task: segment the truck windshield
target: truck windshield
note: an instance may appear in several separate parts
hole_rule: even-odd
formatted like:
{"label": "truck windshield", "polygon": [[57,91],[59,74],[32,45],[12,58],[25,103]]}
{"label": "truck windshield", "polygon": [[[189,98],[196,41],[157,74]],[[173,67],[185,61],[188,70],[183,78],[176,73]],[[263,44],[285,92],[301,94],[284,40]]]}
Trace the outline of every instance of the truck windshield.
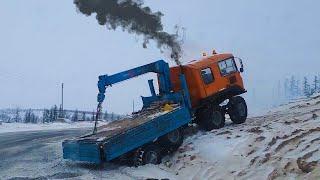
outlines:
{"label": "truck windshield", "polygon": [[237,71],[237,68],[233,58],[230,58],[219,62],[218,64],[220,69],[221,75],[224,76],[232,73]]}

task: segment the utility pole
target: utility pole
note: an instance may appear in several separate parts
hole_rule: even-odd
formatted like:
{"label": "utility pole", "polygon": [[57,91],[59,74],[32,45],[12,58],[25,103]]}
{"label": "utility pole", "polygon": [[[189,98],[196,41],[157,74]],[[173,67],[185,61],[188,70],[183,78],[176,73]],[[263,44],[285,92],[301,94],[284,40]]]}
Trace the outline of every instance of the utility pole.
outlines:
{"label": "utility pole", "polygon": [[64,116],[64,83],[62,83],[61,88],[61,94],[62,92],[61,101],[61,109],[62,113],[61,111],[62,116]]}

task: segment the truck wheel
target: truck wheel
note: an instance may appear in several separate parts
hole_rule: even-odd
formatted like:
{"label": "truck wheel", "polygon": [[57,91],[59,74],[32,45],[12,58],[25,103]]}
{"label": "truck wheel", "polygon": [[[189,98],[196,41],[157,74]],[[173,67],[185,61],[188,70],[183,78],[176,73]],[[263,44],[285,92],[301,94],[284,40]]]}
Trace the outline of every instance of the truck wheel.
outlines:
{"label": "truck wheel", "polygon": [[144,148],[143,158],[142,156],[143,163],[144,165],[147,164],[160,164],[161,160],[161,152],[159,147],[155,145],[149,145]]}
{"label": "truck wheel", "polygon": [[198,115],[199,126],[203,129],[207,131],[210,131],[214,129],[218,129],[224,127],[225,123],[225,115],[223,111],[220,107],[214,107],[216,108],[210,107],[209,108],[202,110]]}
{"label": "truck wheel", "polygon": [[248,113],[247,110],[247,106],[245,101],[243,97],[239,96],[237,96],[230,99],[228,104],[229,108],[228,109],[228,113],[230,117],[230,119],[234,122],[232,123],[239,124],[243,123],[246,121]]}
{"label": "truck wheel", "polygon": [[157,145],[151,144],[141,148],[137,149],[134,153],[132,158],[133,164],[136,167],[148,164],[159,164],[161,161],[161,153],[160,149]]}
{"label": "truck wheel", "polygon": [[133,152],[131,161],[130,165],[132,165],[136,167],[144,165],[143,164],[142,158],[143,156],[143,152],[142,148],[140,148],[138,149]]}
{"label": "truck wheel", "polygon": [[171,132],[160,138],[159,143],[164,147],[170,152],[177,150],[181,145],[183,142],[183,130],[182,132],[181,128],[179,128]]}

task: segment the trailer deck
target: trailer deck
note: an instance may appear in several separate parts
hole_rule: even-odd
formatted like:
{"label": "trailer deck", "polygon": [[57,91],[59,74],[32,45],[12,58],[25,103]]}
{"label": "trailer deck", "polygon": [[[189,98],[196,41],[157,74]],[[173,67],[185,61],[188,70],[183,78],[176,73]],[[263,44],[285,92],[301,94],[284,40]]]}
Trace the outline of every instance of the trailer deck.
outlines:
{"label": "trailer deck", "polygon": [[117,120],[105,125],[99,126],[96,134],[91,134],[80,137],[78,140],[88,140],[100,142],[102,141],[106,141],[111,138],[115,136],[123,133],[131,129],[139,126],[143,124],[148,122],[157,117],[171,112],[181,107],[177,104],[170,104],[173,110],[167,111],[163,109],[164,103],[160,103],[152,105],[148,108],[142,110],[124,118],[125,119]]}

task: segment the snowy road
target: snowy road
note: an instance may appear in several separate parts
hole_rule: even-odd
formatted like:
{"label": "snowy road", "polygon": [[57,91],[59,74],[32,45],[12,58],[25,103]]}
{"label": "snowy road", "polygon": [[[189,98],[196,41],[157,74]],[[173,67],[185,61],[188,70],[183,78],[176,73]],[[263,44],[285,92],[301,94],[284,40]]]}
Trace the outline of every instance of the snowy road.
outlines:
{"label": "snowy road", "polygon": [[[38,147],[42,146],[51,141],[63,139],[70,137],[78,136],[86,132],[85,130],[61,130],[57,131],[32,131],[16,133],[6,133],[0,134],[0,159],[7,159],[13,156],[15,156],[19,154],[26,153],[37,147]],[[17,151],[12,151],[12,149],[17,149]],[[2,161],[1,163],[0,161],[0,167],[1,165]]]}
{"label": "snowy road", "polygon": [[[17,177],[22,177],[26,177],[25,174],[28,174],[28,168],[31,173],[29,177],[34,177],[32,171],[38,171],[37,167],[32,167],[33,163],[40,165],[41,162],[47,162],[53,159],[59,158],[61,157],[56,157],[56,152],[57,148],[49,148],[53,145],[58,146],[63,139],[69,138],[81,135],[87,133],[89,129],[76,129],[71,130],[62,130],[40,131],[33,131],[13,133],[4,133],[0,134],[0,179],[5,179]],[[19,174],[23,175],[24,176],[19,176]]]}

